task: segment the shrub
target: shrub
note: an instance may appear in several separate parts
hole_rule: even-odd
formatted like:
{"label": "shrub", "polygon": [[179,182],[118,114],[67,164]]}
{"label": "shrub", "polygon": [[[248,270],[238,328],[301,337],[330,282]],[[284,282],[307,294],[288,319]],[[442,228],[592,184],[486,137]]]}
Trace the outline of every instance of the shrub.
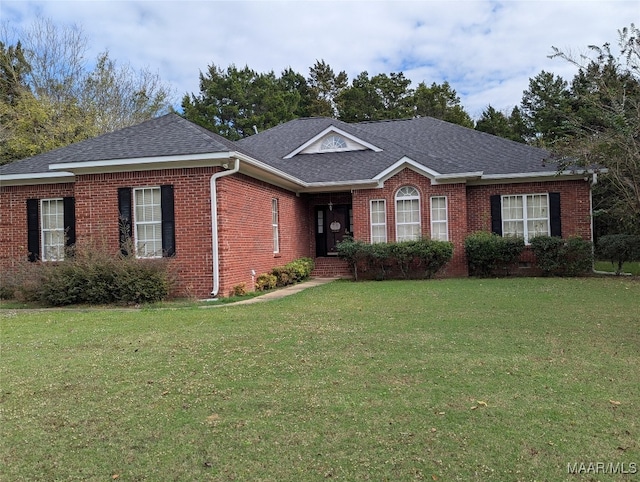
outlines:
{"label": "shrub", "polygon": [[277,287],[286,286],[307,279],[313,270],[314,266],[314,261],[310,258],[300,258],[286,264],[286,265],[272,268],[271,274],[275,275],[277,279]]}
{"label": "shrub", "polygon": [[286,264],[285,267],[289,272],[295,283],[307,279],[311,274],[314,268],[314,259],[306,257],[297,259]]}
{"label": "shrub", "polygon": [[338,243],[337,250],[339,258],[346,260],[350,267],[354,275],[354,280],[357,281],[359,272],[358,266],[369,258],[371,254],[372,245],[361,241],[356,241],[351,238],[346,238],[346,239]]}
{"label": "shrub", "polygon": [[530,240],[531,248],[536,258],[536,266],[541,269],[544,275],[575,276],[590,271],[593,264],[593,252],[592,243],[579,237],[574,237],[567,239],[557,237],[545,236],[536,236]]}
{"label": "shrub", "polygon": [[414,257],[418,265],[424,273],[424,278],[431,278],[447,264],[453,258],[453,244],[450,242],[427,240],[423,240],[414,246]]}
{"label": "shrub", "polygon": [[623,264],[629,261],[640,261],[640,236],[634,235],[616,234],[603,236],[598,239],[597,246],[597,253],[598,257],[608,260],[617,265],[616,272],[617,276],[621,273]]}
{"label": "shrub", "polygon": [[240,283],[232,287],[231,296],[243,296],[247,294],[246,288],[246,284],[244,283]]}
{"label": "shrub", "polygon": [[73,256],[59,262],[29,263],[32,276],[29,283],[24,283],[17,289],[23,299],[30,301],[38,301],[50,306],[61,306],[73,304],[136,304],[157,302],[166,298],[171,291],[173,280],[168,263],[163,259],[137,259],[133,257],[126,257],[119,254],[113,255],[102,248],[91,245],[76,250]]}
{"label": "shrub", "polygon": [[450,261],[453,255],[453,247],[452,243],[423,238],[418,240],[392,243],[380,243],[370,244],[359,241],[348,240],[338,244],[338,255],[343,259],[347,260],[357,282],[360,272],[371,269],[375,278],[379,280],[395,277],[408,278],[413,277],[430,278]]}
{"label": "shrub", "polygon": [[274,275],[269,273],[265,273],[258,276],[256,280],[255,287],[256,291],[265,291],[276,288],[277,283],[277,277]]}
{"label": "shrub", "polygon": [[470,274],[480,276],[490,276],[500,274],[509,274],[509,267],[517,261],[524,249],[524,242],[522,238],[502,237],[494,233],[486,232],[475,232],[465,238],[465,251],[467,258]]}

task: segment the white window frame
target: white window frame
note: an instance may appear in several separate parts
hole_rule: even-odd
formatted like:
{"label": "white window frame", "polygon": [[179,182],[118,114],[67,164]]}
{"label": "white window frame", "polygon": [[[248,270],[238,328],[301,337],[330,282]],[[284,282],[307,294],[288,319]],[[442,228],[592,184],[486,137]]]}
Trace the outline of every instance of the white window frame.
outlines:
{"label": "white window frame", "polygon": [[[370,216],[371,242],[372,244],[379,243],[387,243],[387,233],[386,210],[386,199],[374,199],[370,201]],[[382,222],[374,220],[374,214],[378,215],[382,214]],[[382,231],[382,235],[378,234],[373,234],[377,231]],[[375,206],[382,209],[374,209]]]}
{"label": "white window frame", "polygon": [[[64,212],[64,202],[63,198],[52,198],[50,199],[40,199],[40,223],[41,245],[41,257],[42,261],[64,261],[65,241]],[[55,205],[53,214],[50,208]]]}
{"label": "white window frame", "polygon": [[[407,185],[400,188],[397,191],[394,198],[395,204],[396,226],[396,241],[403,241],[416,240],[420,238],[422,233],[420,193],[416,187]],[[408,212],[413,213],[417,213],[417,220],[399,222],[399,213],[405,213],[408,211],[398,208],[402,202],[403,206],[408,201],[412,206],[416,206],[417,210],[412,208]],[[413,234],[409,236],[404,235],[400,235],[400,227],[405,227],[410,226],[417,227],[417,234]],[[409,190],[410,190],[416,194],[409,194]]]}
{"label": "white window frame", "polygon": [[[447,196],[433,196],[430,198],[431,230],[431,238],[436,240],[447,241],[449,240],[448,231],[448,200]],[[442,207],[434,207],[434,200],[444,200],[444,219],[441,219],[441,216],[436,216],[436,214],[442,211]],[[444,234],[433,235],[436,231],[435,227],[441,227],[444,226]]]}
{"label": "white window frame", "polygon": [[273,253],[277,255],[280,251],[279,238],[279,223],[278,202],[278,198],[272,198],[272,202],[271,204],[272,210],[272,223],[273,245]]}
{"label": "white window frame", "polygon": [[[503,237],[510,237],[508,236],[523,237],[525,244],[529,244],[530,238],[539,235],[550,235],[551,230],[550,223],[550,210],[549,197],[548,193],[537,193],[533,194],[501,195],[501,207],[502,229]],[[529,216],[529,203],[533,203],[534,198],[542,198],[546,199],[546,207],[542,206],[546,211],[546,216]],[[521,215],[517,217],[512,217],[512,208],[506,205],[508,199],[522,199]],[[514,231],[506,228],[507,223],[521,223],[523,229]],[[546,229],[541,231],[531,229],[531,223],[543,223]]]}
{"label": "white window frame", "polygon": [[[163,254],[162,249],[162,199],[161,188],[158,186],[148,186],[146,187],[134,188],[132,193],[133,203],[133,231],[135,251],[137,258],[161,258]],[[151,192],[152,202],[142,205],[146,207],[151,207],[151,219],[140,219],[138,208],[141,207],[138,201],[138,194],[141,192],[144,198],[145,192]],[[156,237],[141,236],[142,231],[147,232],[150,226],[155,233]],[[149,243],[153,244],[155,249],[148,249]],[[158,204],[152,201],[157,194]]]}

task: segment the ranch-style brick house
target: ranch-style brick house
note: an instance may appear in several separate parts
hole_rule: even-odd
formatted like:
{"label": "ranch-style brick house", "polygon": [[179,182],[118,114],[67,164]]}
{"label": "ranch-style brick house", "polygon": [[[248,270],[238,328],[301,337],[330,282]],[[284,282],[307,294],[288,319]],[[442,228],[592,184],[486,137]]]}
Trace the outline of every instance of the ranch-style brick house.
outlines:
{"label": "ranch-style brick house", "polygon": [[[480,229],[528,239],[537,233],[591,239],[591,176],[574,172],[557,173],[546,151],[431,118],[422,118],[349,124],[330,118],[299,118],[233,143],[172,113],[133,126],[0,167],[0,270],[8,270],[27,259],[45,262],[62,259],[65,245],[96,239],[117,252],[125,230],[131,236],[138,257],[169,257],[174,265],[182,292],[202,298],[228,295],[236,284],[252,287],[257,275],[301,257],[316,258],[318,274],[330,275],[345,269],[336,256],[336,245],[346,236],[372,243],[429,237],[453,242],[455,254],[442,276],[466,276],[468,272],[464,251],[464,237]],[[528,267],[526,256],[520,266]]]}

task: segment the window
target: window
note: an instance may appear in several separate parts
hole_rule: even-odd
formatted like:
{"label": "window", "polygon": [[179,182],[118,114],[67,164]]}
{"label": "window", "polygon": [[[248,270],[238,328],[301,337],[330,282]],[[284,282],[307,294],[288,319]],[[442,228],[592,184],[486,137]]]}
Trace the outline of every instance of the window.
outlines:
{"label": "window", "polygon": [[406,186],[399,189],[396,195],[396,241],[418,240],[421,235],[420,208],[420,198],[419,193],[416,188],[410,186]]}
{"label": "window", "polygon": [[273,197],[272,202],[272,221],[273,243],[273,253],[279,253],[279,245],[278,222],[278,199]]}
{"label": "window", "polygon": [[527,244],[532,237],[539,235],[549,235],[550,231],[549,198],[547,194],[535,194],[533,195],[510,195],[502,196],[502,236],[522,237]]}
{"label": "window", "polygon": [[337,135],[332,135],[325,138],[322,142],[320,148],[322,150],[336,150],[343,149],[347,148],[347,144],[345,140],[341,137]]}
{"label": "window", "polygon": [[439,196],[437,197],[431,197],[431,238],[435,240],[448,241],[448,224],[447,201],[446,196]]}
{"label": "window", "polygon": [[370,203],[371,231],[371,243],[383,243],[387,241],[386,212],[386,204],[385,200],[371,200]]}
{"label": "window", "polygon": [[58,199],[43,199],[40,206],[41,218],[40,222],[41,228],[41,240],[42,244],[41,251],[43,261],[55,261],[64,259],[65,242],[64,215],[64,211],[63,198]]}
{"label": "window", "polygon": [[65,255],[65,248],[75,244],[75,202],[73,197],[63,197],[65,198],[42,199],[27,199],[27,238],[28,260],[34,262],[38,260],[49,261],[63,260]]}
{"label": "window", "polygon": [[162,226],[161,195],[159,186],[152,188],[144,188],[134,189],[134,223],[135,227],[134,231],[136,255],[142,258],[162,257]]}
{"label": "window", "polygon": [[133,188],[128,187],[118,188],[119,229],[121,253],[127,255],[132,246],[137,257],[148,258],[167,256],[175,256],[175,229],[174,206],[174,191],[172,185],[165,185],[158,187]]}

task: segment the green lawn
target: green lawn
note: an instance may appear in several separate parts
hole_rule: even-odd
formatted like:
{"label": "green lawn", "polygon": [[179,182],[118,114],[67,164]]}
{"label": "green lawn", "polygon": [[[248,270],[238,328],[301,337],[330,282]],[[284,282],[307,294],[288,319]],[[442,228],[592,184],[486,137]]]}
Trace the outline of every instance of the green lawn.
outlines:
{"label": "green lawn", "polygon": [[[631,274],[636,276],[640,276],[640,262],[628,262],[623,264],[622,272]],[[614,264],[609,261],[596,261],[594,268],[598,271],[615,272],[618,264]]]}
{"label": "green lawn", "polygon": [[573,279],[463,279],[438,281],[336,282],[268,303],[202,309],[194,306],[175,309],[112,310],[1,310],[0,481],[92,480],[153,481],[255,480],[276,481],[335,480],[442,480],[485,481],[636,480],[640,475],[568,474],[568,464],[612,463],[619,471],[640,470],[640,280],[628,277]]}

